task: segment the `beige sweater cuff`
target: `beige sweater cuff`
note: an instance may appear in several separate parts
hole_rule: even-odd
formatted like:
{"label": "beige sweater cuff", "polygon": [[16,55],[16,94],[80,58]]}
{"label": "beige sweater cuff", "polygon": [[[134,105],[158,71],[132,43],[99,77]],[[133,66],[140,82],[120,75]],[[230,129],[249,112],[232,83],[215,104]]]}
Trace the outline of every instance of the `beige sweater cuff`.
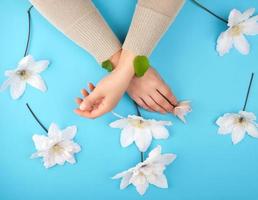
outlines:
{"label": "beige sweater cuff", "polygon": [[[123,45],[123,49],[129,50],[133,52],[137,55],[142,55],[149,56],[161,38],[164,33],[165,33],[169,26],[175,18],[180,9],[184,3],[184,0],[178,0],[172,12],[170,10],[170,16],[160,12],[160,10],[155,10],[151,7],[147,7],[147,5],[143,5],[140,3],[137,4],[131,25],[128,32],[127,36]],[[168,0],[171,1],[175,0]]]}
{"label": "beige sweater cuff", "polygon": [[77,44],[86,50],[95,57],[98,62],[100,63],[110,58],[114,54],[121,49],[121,45],[119,41],[100,14],[94,5],[90,0],[31,0],[31,2],[40,13],[58,29]]}

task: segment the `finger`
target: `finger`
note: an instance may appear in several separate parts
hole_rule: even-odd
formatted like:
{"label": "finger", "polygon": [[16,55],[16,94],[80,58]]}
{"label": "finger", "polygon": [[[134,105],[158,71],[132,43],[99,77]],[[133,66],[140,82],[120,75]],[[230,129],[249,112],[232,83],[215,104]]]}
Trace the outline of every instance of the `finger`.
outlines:
{"label": "finger", "polygon": [[152,112],[157,112],[151,108],[145,101],[144,98],[141,98],[141,99],[145,104],[146,105],[147,105],[148,110]]}
{"label": "finger", "polygon": [[87,90],[86,89],[82,89],[81,92],[81,94],[84,96],[82,97],[87,97],[89,94]]}
{"label": "finger", "polygon": [[88,111],[83,111],[79,109],[75,109],[74,112],[78,115],[82,117],[89,118],[94,118],[90,116],[92,115],[90,113],[92,112]]}
{"label": "finger", "polygon": [[83,110],[78,109],[74,110],[75,113],[83,117],[94,119],[97,117],[98,117],[108,112],[109,111],[111,111],[105,106],[103,105],[107,105],[103,103],[101,104],[97,107],[96,107],[93,109],[89,111],[87,110],[81,111]]}
{"label": "finger", "polygon": [[135,98],[135,102],[140,106],[145,109],[149,111],[154,111],[152,110],[151,110],[145,102],[139,97],[137,98]]}
{"label": "finger", "polygon": [[148,106],[149,107],[153,110],[157,112],[164,113],[166,113],[166,111],[153,100],[151,96],[146,96],[143,98],[146,103]]}
{"label": "finger", "polygon": [[91,92],[95,89],[95,88],[94,84],[90,82],[88,85],[89,88]]}
{"label": "finger", "polygon": [[107,103],[102,103],[100,104],[99,105],[99,106],[91,111],[88,115],[88,118],[93,118],[93,119],[97,117],[101,116],[110,111],[112,110],[108,108],[106,104]]}
{"label": "finger", "polygon": [[173,112],[174,108],[174,106],[162,95],[160,93],[156,91],[154,91],[150,96],[153,98],[156,103],[160,106],[167,112]]}
{"label": "finger", "polygon": [[76,98],[75,101],[79,106],[83,100],[80,98]]}
{"label": "finger", "polygon": [[102,99],[102,98],[99,93],[95,92],[97,91],[95,90],[86,97],[83,100],[80,105],[80,109],[83,111],[92,111],[95,106],[99,104],[99,100]]}
{"label": "finger", "polygon": [[75,109],[74,112],[78,115],[84,117],[84,111],[83,111],[79,109]]}
{"label": "finger", "polygon": [[177,100],[176,98],[169,87],[168,86],[164,86],[157,89],[157,91],[171,104],[175,107],[177,104]]}
{"label": "finger", "polygon": [[91,102],[90,99],[86,97],[87,98],[83,98],[85,99],[81,102],[79,109],[80,107],[80,110],[84,111],[86,110],[90,111],[88,110],[92,110],[93,104],[92,100]]}

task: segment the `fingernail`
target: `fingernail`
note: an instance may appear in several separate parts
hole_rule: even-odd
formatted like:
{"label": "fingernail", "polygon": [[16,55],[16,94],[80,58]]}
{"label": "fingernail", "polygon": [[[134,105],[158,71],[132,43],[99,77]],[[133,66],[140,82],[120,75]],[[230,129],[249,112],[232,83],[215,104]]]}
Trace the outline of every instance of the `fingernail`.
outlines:
{"label": "fingernail", "polygon": [[80,106],[80,110],[85,110],[86,107],[85,104],[82,103]]}

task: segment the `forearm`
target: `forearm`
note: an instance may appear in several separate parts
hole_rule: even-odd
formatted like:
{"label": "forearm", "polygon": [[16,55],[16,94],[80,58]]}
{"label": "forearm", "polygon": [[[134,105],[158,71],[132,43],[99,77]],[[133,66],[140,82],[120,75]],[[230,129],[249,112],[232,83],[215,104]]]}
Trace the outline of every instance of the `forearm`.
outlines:
{"label": "forearm", "polygon": [[98,11],[90,0],[30,0],[33,5],[44,17],[69,38],[86,50],[95,57],[98,62],[100,63],[108,59],[118,51],[121,49],[121,45],[119,41],[102,17]]}
{"label": "forearm", "polygon": [[175,18],[184,3],[184,0],[139,0],[137,5],[135,11],[129,31],[122,48],[133,52],[137,55],[142,55],[149,56],[162,36],[166,31]]}

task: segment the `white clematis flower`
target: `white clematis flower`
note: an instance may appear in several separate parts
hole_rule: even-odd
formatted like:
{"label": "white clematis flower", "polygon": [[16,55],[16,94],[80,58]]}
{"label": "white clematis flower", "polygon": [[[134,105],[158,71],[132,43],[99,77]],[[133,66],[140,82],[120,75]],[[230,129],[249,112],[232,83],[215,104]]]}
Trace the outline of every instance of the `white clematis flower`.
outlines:
{"label": "white clematis flower", "polygon": [[117,120],[111,123],[110,126],[113,128],[118,128],[122,129],[121,133],[120,142],[122,146],[122,147],[126,147],[135,142],[136,145],[141,152],[145,152],[151,144],[152,138],[153,137],[156,139],[166,139],[169,137],[169,133],[165,126],[169,126],[173,124],[169,121],[164,121],[148,120],[136,115],[128,115],[128,117]]}
{"label": "white clematis flower", "polygon": [[251,112],[241,111],[238,113],[228,113],[224,114],[221,118],[220,116],[216,122],[216,123],[219,127],[218,133],[224,135],[232,133],[231,134],[233,144],[236,144],[240,142],[244,137],[246,132],[247,132],[247,134],[253,137],[258,138],[258,132],[255,114]]}
{"label": "white clematis flower", "polygon": [[27,55],[29,56],[24,57],[18,64],[17,68],[13,70],[9,70],[5,71],[5,76],[9,77],[8,78],[0,87],[0,91],[2,91],[6,89],[6,88],[10,86],[10,90],[11,96],[13,99],[17,99],[22,96],[25,91],[27,83],[33,87],[40,90],[40,91],[44,92],[48,89],[47,88],[44,81],[39,74],[45,70],[48,66],[49,65],[49,61],[45,60],[38,61],[34,61],[33,57],[31,55]]}
{"label": "white clematis flower", "polygon": [[31,158],[34,158],[43,157],[44,165],[47,169],[48,168],[55,166],[56,164],[63,165],[66,161],[71,164],[74,164],[76,161],[74,157],[74,154],[80,152],[81,148],[80,147],[77,143],[73,142],[73,138],[75,137],[77,130],[76,126],[70,126],[63,130],[60,130],[58,126],[54,123],[52,123],[48,131],[48,136],[40,135],[33,135],[32,139],[33,139],[37,152],[33,154],[32,154]]}
{"label": "white clematis flower", "polygon": [[180,102],[179,102],[177,106],[174,108],[174,112],[175,116],[176,116],[185,123],[186,123],[185,117],[188,113],[192,111],[191,104],[190,106],[190,101],[182,101]]}
{"label": "white clematis flower", "polygon": [[176,156],[175,154],[161,154],[161,146],[158,146],[150,152],[148,158],[143,162],[138,163],[136,166],[127,170],[117,174],[111,179],[118,179],[122,178],[120,185],[120,190],[125,189],[128,185],[133,184],[136,188],[137,192],[142,195],[145,193],[149,185],[150,184],[154,185],[160,188],[168,188],[168,185],[166,177],[163,172],[166,168],[166,166],[173,162],[175,160]]}
{"label": "white clematis flower", "polygon": [[258,33],[258,15],[251,17],[254,13],[255,12],[255,8],[251,8],[242,13],[234,8],[231,12],[229,16],[228,23],[229,28],[224,32],[222,32],[217,41],[217,45],[216,49],[218,52],[220,56],[222,56],[227,53],[228,53],[230,49],[234,46],[239,52],[245,55],[249,53],[249,48],[250,50],[249,44],[244,35],[257,35]]}

